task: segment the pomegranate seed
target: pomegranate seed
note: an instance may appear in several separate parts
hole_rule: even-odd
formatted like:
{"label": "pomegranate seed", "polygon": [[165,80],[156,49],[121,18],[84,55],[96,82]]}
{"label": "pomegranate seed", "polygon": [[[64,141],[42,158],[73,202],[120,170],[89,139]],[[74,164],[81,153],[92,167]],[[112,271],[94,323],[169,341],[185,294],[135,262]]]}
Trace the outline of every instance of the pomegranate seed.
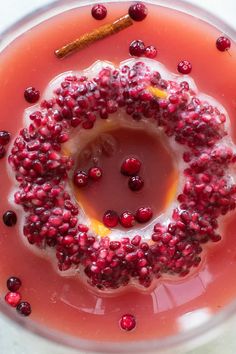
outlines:
{"label": "pomegranate seed", "polygon": [[145,19],[148,13],[148,9],[147,8],[143,3],[139,2],[137,2],[129,7],[129,16],[135,21],[141,21]]}
{"label": "pomegranate seed", "polygon": [[75,172],[74,177],[74,184],[78,187],[85,187],[88,183],[88,176],[86,172],[84,171],[79,170]]}
{"label": "pomegranate seed", "polygon": [[7,145],[9,143],[10,139],[10,133],[6,131],[0,131],[0,145]]}
{"label": "pomegranate seed", "polygon": [[101,4],[96,4],[98,5],[94,5],[91,11],[92,16],[97,20],[103,20],[107,15],[107,10],[105,6]]}
{"label": "pomegranate seed", "polygon": [[39,90],[38,90],[33,87],[28,87],[30,88],[25,89],[24,94],[25,100],[30,103],[35,103],[39,100],[40,96],[40,94]]}
{"label": "pomegranate seed", "polygon": [[133,191],[138,191],[142,189],[144,184],[144,183],[143,179],[139,176],[133,176],[131,177],[130,177],[128,182],[129,188]]}
{"label": "pomegranate seed", "polygon": [[230,50],[231,44],[231,40],[224,36],[222,36],[218,38],[216,42],[216,46],[218,50],[223,52],[228,50],[229,48]]}
{"label": "pomegranate seed", "polygon": [[122,316],[120,320],[120,326],[123,330],[128,331],[129,331],[133,330],[136,326],[136,320],[134,316],[130,314],[126,314]]}
{"label": "pomegranate seed", "polygon": [[6,211],[3,216],[3,220],[5,225],[10,227],[15,225],[17,222],[17,216],[15,212],[13,211]]}
{"label": "pomegranate seed", "polygon": [[106,227],[112,228],[116,226],[117,226],[119,219],[118,215],[115,211],[111,210],[107,210],[104,214],[103,218],[103,222]]}
{"label": "pomegranate seed", "polygon": [[135,218],[133,214],[131,212],[127,211],[126,211],[122,213],[120,217],[120,222],[122,226],[126,228],[130,228],[134,226],[135,222]]}
{"label": "pomegranate seed", "polygon": [[17,307],[17,309],[18,313],[22,315],[23,316],[28,316],[30,315],[32,311],[31,309],[31,305],[27,302],[23,301],[25,302],[20,302]]}
{"label": "pomegranate seed", "polygon": [[140,223],[144,223],[149,221],[153,216],[153,213],[151,208],[149,207],[142,207],[138,209],[135,216],[136,220]]}
{"label": "pomegranate seed", "polygon": [[4,157],[6,153],[6,151],[3,145],[0,145],[0,159]]}
{"label": "pomegranate seed", "polygon": [[141,57],[142,56],[145,54],[145,45],[143,41],[139,40],[135,40],[131,42],[129,48],[129,52],[131,56]]}
{"label": "pomegranate seed", "polygon": [[137,158],[131,157],[124,160],[121,166],[121,172],[123,175],[130,176],[134,176],[139,172],[141,167],[141,163]]}
{"label": "pomegranate seed", "polygon": [[5,300],[10,306],[15,307],[20,303],[21,299],[21,295],[17,292],[8,292],[5,297]]}
{"label": "pomegranate seed", "polygon": [[91,179],[95,181],[98,181],[102,176],[102,169],[98,167],[94,167],[90,168],[90,169],[88,174]]}
{"label": "pomegranate seed", "polygon": [[20,279],[17,277],[10,277],[7,281],[7,287],[9,291],[14,292],[18,291],[20,288],[22,284]]}
{"label": "pomegranate seed", "polygon": [[152,45],[148,46],[145,49],[145,56],[148,58],[152,59],[156,57],[157,55],[157,49]]}
{"label": "pomegranate seed", "polygon": [[192,66],[190,62],[186,60],[181,61],[178,65],[177,70],[178,68],[179,73],[184,74],[189,74],[192,70]]}

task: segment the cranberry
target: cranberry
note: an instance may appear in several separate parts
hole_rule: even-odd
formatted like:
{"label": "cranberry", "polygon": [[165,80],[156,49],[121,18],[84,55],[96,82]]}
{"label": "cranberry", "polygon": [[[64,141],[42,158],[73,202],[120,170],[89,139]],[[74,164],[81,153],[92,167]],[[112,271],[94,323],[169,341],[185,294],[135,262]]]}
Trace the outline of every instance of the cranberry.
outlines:
{"label": "cranberry", "polygon": [[130,176],[134,176],[138,173],[139,173],[141,167],[141,163],[137,158],[131,157],[124,160],[121,166],[121,172],[123,175]]}
{"label": "cranberry", "polygon": [[144,3],[138,2],[129,7],[129,16],[135,21],[141,21],[145,19],[148,13],[148,10]]}
{"label": "cranberry", "polygon": [[143,188],[144,183],[143,179],[139,176],[134,176],[130,177],[128,182],[129,188],[133,191],[138,191]]}
{"label": "cranberry", "polygon": [[88,183],[88,176],[86,172],[85,171],[77,170],[74,175],[74,184],[78,187],[85,187]]}
{"label": "cranberry", "polygon": [[192,70],[192,66],[190,62],[186,60],[181,61],[178,65],[177,68],[179,72],[179,73],[184,74],[189,74]]}
{"label": "cranberry", "polygon": [[141,57],[142,56],[145,54],[145,45],[143,41],[139,40],[135,40],[131,42],[129,48],[129,52],[131,56]]}
{"label": "cranberry", "polygon": [[222,36],[218,38],[216,42],[216,46],[218,50],[223,52],[227,50],[231,47],[231,43],[230,39],[226,38],[228,37]]}
{"label": "cranberry", "polygon": [[148,58],[152,59],[156,57],[157,55],[157,49],[152,45],[148,46],[145,49],[145,56]]}
{"label": "cranberry", "polygon": [[127,211],[123,212],[120,216],[120,222],[122,226],[126,228],[130,228],[134,226],[135,222],[135,218],[133,214],[131,212]]}
{"label": "cranberry", "polygon": [[107,10],[105,6],[101,4],[96,4],[98,5],[94,5],[91,11],[92,16],[97,20],[103,20],[107,15]]}
{"label": "cranberry", "polygon": [[14,292],[18,291],[22,284],[20,279],[17,277],[13,277],[15,276],[11,277],[7,280],[7,287],[9,291]]}
{"label": "cranberry", "polygon": [[6,153],[6,151],[3,145],[0,145],[0,159],[4,157]]}
{"label": "cranberry", "polygon": [[31,305],[27,302],[23,301],[25,302],[20,302],[17,307],[17,311],[23,316],[28,316],[30,315],[32,310],[31,309]]}
{"label": "cranberry", "polygon": [[122,316],[120,320],[120,326],[123,330],[128,331],[129,331],[133,330],[136,326],[136,320],[134,316],[130,314],[126,314]]}
{"label": "cranberry", "polygon": [[95,181],[99,180],[102,176],[102,169],[98,167],[93,167],[89,170],[88,174],[91,179]]}
{"label": "cranberry", "polygon": [[3,145],[7,145],[9,143],[10,139],[10,133],[6,131],[0,131],[0,144]]}
{"label": "cranberry", "polygon": [[21,295],[17,292],[8,292],[5,297],[5,300],[10,306],[15,307],[20,303],[21,299]]}
{"label": "cranberry", "polygon": [[38,90],[33,87],[27,87],[29,88],[25,89],[24,94],[25,100],[30,103],[35,103],[39,100],[40,96],[40,94],[39,90]]}
{"label": "cranberry", "polygon": [[142,207],[138,209],[135,216],[136,220],[140,223],[144,223],[149,221],[152,218],[153,214],[152,209],[149,207]]}
{"label": "cranberry", "polygon": [[3,220],[5,224],[5,225],[10,227],[15,225],[17,221],[17,217],[16,212],[8,210],[10,211],[6,211],[3,216]]}
{"label": "cranberry", "polygon": [[118,215],[115,211],[111,210],[107,210],[104,214],[103,218],[103,222],[106,227],[112,228],[116,226],[117,226],[119,219]]}

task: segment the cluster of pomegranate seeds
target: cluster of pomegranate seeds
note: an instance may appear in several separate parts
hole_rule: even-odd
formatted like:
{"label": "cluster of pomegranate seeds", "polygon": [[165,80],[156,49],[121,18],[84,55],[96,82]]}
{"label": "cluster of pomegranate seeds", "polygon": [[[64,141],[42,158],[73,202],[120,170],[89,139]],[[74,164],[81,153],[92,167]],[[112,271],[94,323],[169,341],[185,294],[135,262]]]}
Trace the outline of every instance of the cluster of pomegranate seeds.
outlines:
{"label": "cluster of pomegranate seeds", "polygon": [[38,89],[37,91],[37,89],[33,87],[29,87],[25,89],[24,93],[24,97],[27,102],[32,104],[38,102],[38,101],[40,97],[40,93]]}
{"label": "cluster of pomegranate seeds", "polygon": [[130,157],[126,159],[125,159],[122,164],[121,166],[121,170],[120,170],[123,175],[128,176],[134,176],[138,174],[140,170],[141,166],[141,161],[134,157]]}
{"label": "cluster of pomegranate seeds", "polygon": [[187,75],[188,74],[192,71],[192,65],[189,61],[185,60],[184,60],[180,62],[179,63],[177,67],[179,73]]}
{"label": "cluster of pomegranate seeds", "polygon": [[6,295],[5,298],[6,303],[12,307],[16,308],[16,309],[21,315],[25,316],[29,316],[31,313],[31,307],[29,303],[27,302],[21,302],[21,295],[18,291],[20,288],[22,284],[21,280],[17,277],[11,276],[7,281],[7,287],[9,291]]}
{"label": "cluster of pomegranate seeds", "polygon": [[126,331],[130,331],[133,330],[136,326],[136,320],[134,316],[130,314],[126,314],[122,316],[119,323],[120,323],[121,330],[122,329]]}
{"label": "cluster of pomegranate seeds", "polygon": [[0,159],[4,157],[6,153],[6,151],[5,146],[9,143],[10,139],[10,133],[7,131],[3,130],[1,131],[0,132]]}
{"label": "cluster of pomegranate seeds", "polygon": [[107,9],[104,5],[100,4],[97,4],[92,7],[91,13],[94,18],[94,19],[99,20],[103,20],[107,15]]}
{"label": "cluster of pomegranate seeds", "polygon": [[231,46],[231,42],[230,39],[224,36],[222,36],[218,38],[216,42],[216,46],[218,50],[223,52],[229,50]]}
{"label": "cluster of pomegranate seeds", "polygon": [[151,59],[155,58],[157,55],[157,49],[152,45],[150,45],[146,47],[143,41],[141,40],[135,40],[131,42],[129,46],[129,51],[130,55],[136,57],[140,57],[144,56]]}
{"label": "cluster of pomegranate seeds", "polygon": [[[165,274],[184,276],[200,264],[203,245],[208,242],[218,242],[221,238],[218,228],[218,218],[235,209],[236,186],[230,177],[230,169],[236,158],[226,126],[226,116],[218,108],[199,98],[186,81],[178,82],[164,79],[159,72],[152,69],[142,61],[133,61],[118,68],[104,66],[94,78],[72,75],[66,77],[56,89],[53,97],[42,101],[40,109],[30,114],[30,123],[28,127],[21,130],[15,141],[9,157],[9,162],[15,172],[15,177],[19,186],[14,196],[15,202],[23,207],[26,214],[23,232],[29,243],[42,248],[54,248],[60,271],[81,267],[84,271],[90,284],[102,290],[119,288],[135,280],[144,287],[149,287],[153,280]],[[92,129],[97,119],[111,118],[120,109],[127,114],[127,119],[138,121],[154,122],[176,146],[176,153],[182,151],[180,158],[184,164],[183,179],[183,187],[177,198],[177,203],[171,217],[153,226],[147,242],[138,233],[133,237],[121,237],[119,241],[97,235],[81,222],[80,210],[68,192],[67,188],[69,175],[74,173],[73,161],[70,157],[63,155],[63,146],[69,139],[74,129]],[[152,213],[145,207],[133,217],[141,217],[141,222]],[[166,93],[166,98],[151,95],[150,86]],[[118,215],[112,213],[104,218],[106,222],[117,223]],[[138,170],[130,176],[137,176]]]}
{"label": "cluster of pomegranate seeds", "polygon": [[136,175],[138,176],[133,176],[129,178],[128,183],[129,188],[133,191],[138,191],[142,189],[144,185],[144,181],[143,180],[140,176]]}
{"label": "cluster of pomegranate seeds", "polygon": [[129,12],[128,10],[129,15],[134,21],[138,21],[138,22],[142,21],[146,18],[148,13],[148,9],[147,9],[146,5],[141,2],[137,2],[129,7]]}
{"label": "cluster of pomegranate seeds", "polygon": [[10,210],[8,211],[6,211],[3,215],[3,221],[5,225],[9,227],[14,226],[17,222],[17,216],[15,212]]}

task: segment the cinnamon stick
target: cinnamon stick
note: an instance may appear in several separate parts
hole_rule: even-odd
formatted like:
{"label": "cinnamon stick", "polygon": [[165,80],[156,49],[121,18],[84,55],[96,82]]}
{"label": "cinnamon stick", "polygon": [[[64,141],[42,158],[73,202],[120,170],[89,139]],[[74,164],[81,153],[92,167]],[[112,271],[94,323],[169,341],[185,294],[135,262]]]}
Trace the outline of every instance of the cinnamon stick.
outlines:
{"label": "cinnamon stick", "polygon": [[55,51],[55,55],[60,59],[65,57],[71,54],[76,51],[79,51],[89,46],[95,42],[103,39],[107,37],[115,34],[127,28],[133,24],[131,17],[127,14],[118,19],[111,23],[102,26],[90,32],[85,34],[73,41],[60,48]]}

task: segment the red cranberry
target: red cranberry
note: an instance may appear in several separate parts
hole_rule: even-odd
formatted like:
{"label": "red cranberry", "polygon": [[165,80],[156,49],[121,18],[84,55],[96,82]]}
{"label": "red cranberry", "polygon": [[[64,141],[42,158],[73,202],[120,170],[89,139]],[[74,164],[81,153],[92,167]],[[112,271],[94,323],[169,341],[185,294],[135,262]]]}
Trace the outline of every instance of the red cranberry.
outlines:
{"label": "red cranberry", "polygon": [[13,211],[6,211],[3,216],[3,220],[5,224],[5,225],[10,227],[15,225],[17,221],[17,216],[15,212]]}
{"label": "red cranberry", "polygon": [[129,188],[133,191],[138,191],[143,188],[144,183],[143,179],[139,176],[134,176],[130,177],[128,182]]}
{"label": "red cranberry", "polygon": [[129,7],[129,16],[135,21],[141,21],[145,19],[148,13],[148,9],[147,8],[143,3],[139,2],[137,2]]}
{"label": "red cranberry", "polygon": [[5,297],[5,300],[10,306],[15,307],[20,303],[21,299],[21,295],[17,292],[8,292]]}
{"label": "red cranberry", "polygon": [[10,133],[6,131],[0,131],[0,144],[3,145],[7,145],[9,143],[10,139]]}
{"label": "red cranberry", "polygon": [[122,226],[126,228],[130,228],[134,226],[135,222],[135,218],[133,214],[131,212],[127,211],[126,211],[122,213],[120,217],[120,222]]}
{"label": "red cranberry", "polygon": [[157,55],[157,49],[152,45],[148,46],[145,49],[145,56],[148,58],[152,59],[156,57]]}
{"label": "red cranberry", "polygon": [[118,215],[115,211],[111,210],[107,210],[104,214],[103,218],[103,222],[106,227],[112,228],[116,226],[117,226],[119,219]]}
{"label": "red cranberry", "polygon": [[88,176],[86,172],[85,171],[77,170],[74,175],[74,184],[78,187],[85,187],[88,183]]}
{"label": "red cranberry", "polygon": [[226,37],[222,36],[218,38],[216,42],[216,46],[218,50],[223,52],[227,50],[231,47],[231,43],[230,39],[229,39]]}
{"label": "red cranberry", "polygon": [[10,277],[7,281],[7,287],[9,291],[14,292],[18,291],[22,284],[20,279],[16,277]]}
{"label": "red cranberry", "polygon": [[144,223],[149,221],[152,218],[153,214],[152,209],[149,207],[142,207],[138,209],[135,216],[136,220],[140,223]]}
{"label": "red cranberry", "polygon": [[0,159],[4,157],[6,153],[6,151],[3,145],[0,145]]}
{"label": "red cranberry", "polygon": [[131,42],[129,48],[129,52],[131,56],[141,57],[142,56],[145,54],[145,45],[143,41],[139,40],[135,40]]}
{"label": "red cranberry", "polygon": [[40,96],[40,94],[39,90],[38,90],[33,87],[28,87],[30,88],[25,89],[24,94],[25,100],[30,103],[35,103],[39,100]]}
{"label": "red cranberry", "polygon": [[95,181],[99,180],[102,176],[102,169],[98,167],[94,167],[90,168],[90,169],[88,174],[91,179]]}
{"label": "red cranberry", "polygon": [[129,331],[133,330],[136,326],[136,320],[134,316],[130,314],[126,314],[122,316],[120,320],[120,326],[123,330],[128,331]]}
{"label": "red cranberry", "polygon": [[189,74],[192,70],[192,66],[190,62],[186,60],[181,61],[178,65],[177,70],[178,68],[179,73],[184,74]]}
{"label": "red cranberry", "polygon": [[107,10],[105,6],[101,4],[96,4],[98,5],[94,5],[91,11],[92,16],[97,20],[103,20],[107,15]]}
{"label": "red cranberry", "polygon": [[121,172],[123,175],[130,176],[134,176],[138,173],[139,173],[141,167],[141,163],[137,158],[131,157],[124,160],[121,166]]}
{"label": "red cranberry", "polygon": [[27,302],[20,302],[17,307],[17,311],[23,316],[28,316],[30,315],[32,310],[31,309],[31,305]]}

